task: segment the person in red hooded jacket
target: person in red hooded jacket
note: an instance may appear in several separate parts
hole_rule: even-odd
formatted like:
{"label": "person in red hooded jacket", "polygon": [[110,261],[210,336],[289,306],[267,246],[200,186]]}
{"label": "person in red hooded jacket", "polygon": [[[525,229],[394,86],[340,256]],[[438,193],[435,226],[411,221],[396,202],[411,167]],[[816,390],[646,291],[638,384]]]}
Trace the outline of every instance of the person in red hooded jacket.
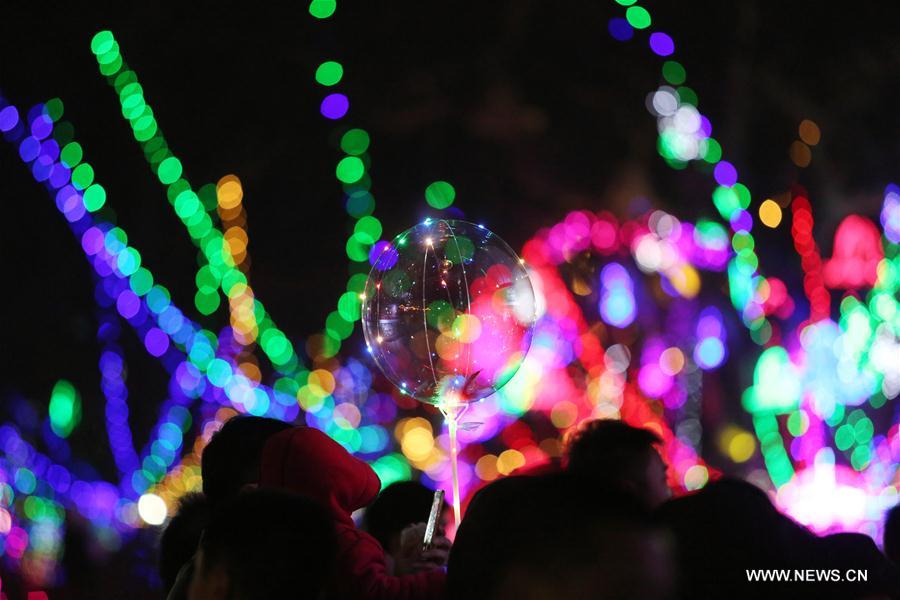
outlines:
{"label": "person in red hooded jacket", "polygon": [[[442,598],[445,594],[445,572],[439,568],[398,576],[389,575],[383,549],[375,538],[355,526],[351,516],[354,511],[369,504],[379,492],[382,483],[369,465],[354,456],[323,432],[310,427],[297,427],[277,433],[270,438],[262,450],[259,486],[279,488],[310,497],[325,506],[334,518],[338,542],[336,567],[337,571],[334,593],[337,597],[370,600],[392,599],[405,600]],[[422,554],[423,561],[446,554],[446,548],[439,548],[432,554]],[[438,546],[450,544],[445,540],[441,540]]]}

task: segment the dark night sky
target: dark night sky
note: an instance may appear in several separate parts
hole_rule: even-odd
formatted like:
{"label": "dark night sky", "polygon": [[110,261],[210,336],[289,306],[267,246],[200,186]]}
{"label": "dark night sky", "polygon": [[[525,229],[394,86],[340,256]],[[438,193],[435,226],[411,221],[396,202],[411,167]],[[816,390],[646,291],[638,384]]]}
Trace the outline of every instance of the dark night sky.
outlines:
{"label": "dark night sky", "polygon": [[[337,14],[324,23],[309,16],[302,1],[292,13],[268,3],[215,4],[203,9],[192,3],[143,3],[106,13],[74,7],[6,8],[0,52],[0,91],[22,108],[58,96],[131,241],[180,307],[192,307],[196,252],[146,163],[88,46],[98,29],[113,29],[128,64],[136,71],[167,140],[195,188],[234,172],[246,190],[253,286],[284,330],[297,341],[319,330],[345,284],[344,243],[351,227],[333,171],[340,154],[330,125],[317,114],[324,89],[313,82],[314,67],[326,58],[343,62],[346,76],[339,88],[351,97],[348,124],[370,131],[376,213],[392,236],[424,215],[423,189],[432,181],[445,178],[458,188],[457,204],[470,220],[483,221],[515,247],[574,208],[627,210],[620,198],[635,191],[686,220],[712,214],[710,179],[692,171],[671,172],[655,153],[655,120],[644,107],[644,96],[659,84],[659,60],[646,49],[646,34],[624,44],[610,39],[605,23],[624,11],[611,1],[382,2],[340,2]],[[875,216],[883,187],[900,169],[900,46],[896,34],[900,5],[888,3],[653,2],[654,25],[673,36],[682,62],[729,160],[736,164],[756,197],[779,193],[798,180],[810,189],[826,254],[836,221],[852,210]],[[45,190],[33,181],[9,144],[0,144],[0,192],[3,220],[2,362],[4,394],[18,393],[43,404],[58,377],[73,380],[85,399],[82,441],[100,434],[103,425],[91,276],[79,246]],[[147,422],[165,389],[161,368],[142,354],[127,332],[135,423]],[[809,168],[799,173],[787,156],[803,118],[818,121],[824,135]],[[785,228],[759,234],[764,268],[792,252]],[[103,449],[85,449],[100,464],[111,464]]]}

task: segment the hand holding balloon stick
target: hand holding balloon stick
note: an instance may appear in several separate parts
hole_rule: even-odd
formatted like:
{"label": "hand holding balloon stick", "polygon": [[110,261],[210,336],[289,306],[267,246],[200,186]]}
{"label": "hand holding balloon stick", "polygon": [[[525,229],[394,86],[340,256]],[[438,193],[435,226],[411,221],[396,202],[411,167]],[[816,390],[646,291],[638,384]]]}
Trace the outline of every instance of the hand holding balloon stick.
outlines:
{"label": "hand holding balloon stick", "polygon": [[496,392],[511,379],[523,362],[531,342],[531,334],[536,318],[534,290],[524,264],[504,241],[482,226],[463,221],[429,219],[399,235],[391,242],[381,242],[376,245],[377,258],[367,280],[362,309],[364,333],[369,350],[382,372],[403,393],[438,407],[448,424],[454,513],[457,526],[460,521],[460,501],[458,467],[458,430],[468,406]]}

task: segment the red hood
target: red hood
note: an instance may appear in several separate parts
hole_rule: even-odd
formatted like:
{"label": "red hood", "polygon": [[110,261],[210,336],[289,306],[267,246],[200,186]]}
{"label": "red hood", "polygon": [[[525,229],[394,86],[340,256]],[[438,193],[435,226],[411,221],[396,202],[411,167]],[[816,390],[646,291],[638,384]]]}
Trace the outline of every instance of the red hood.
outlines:
{"label": "red hood", "polygon": [[377,475],[369,465],[349,453],[346,449],[319,430],[309,427],[297,427],[276,433],[267,442],[262,453],[260,471],[260,485],[279,488],[313,498],[332,510],[336,517],[348,519],[353,511],[370,503],[380,491],[381,483]]}

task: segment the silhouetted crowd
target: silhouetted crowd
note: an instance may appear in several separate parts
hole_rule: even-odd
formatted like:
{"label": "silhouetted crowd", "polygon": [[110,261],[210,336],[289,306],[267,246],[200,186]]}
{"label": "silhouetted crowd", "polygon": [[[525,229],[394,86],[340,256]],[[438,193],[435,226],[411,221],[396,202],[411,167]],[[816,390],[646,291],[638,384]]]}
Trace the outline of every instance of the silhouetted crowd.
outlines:
{"label": "silhouetted crowd", "polygon": [[579,428],[569,439],[562,465],[552,464],[513,474],[485,485],[472,496],[452,544],[443,534],[450,512],[444,510],[431,544],[422,544],[433,492],[417,482],[399,482],[384,488],[373,470],[319,430],[258,417],[239,416],[227,421],[204,449],[201,465],[204,493],[185,496],[160,538],[159,566],[167,598],[195,600],[318,599],[411,599],[425,598],[523,600],[570,598],[615,599],[823,598],[858,599],[900,598],[900,510],[895,506],[886,517],[883,554],[869,536],[846,533],[818,537],[777,510],[764,491],[745,481],[720,479],[693,493],[672,499],[656,434],[613,420],[592,421]]}

